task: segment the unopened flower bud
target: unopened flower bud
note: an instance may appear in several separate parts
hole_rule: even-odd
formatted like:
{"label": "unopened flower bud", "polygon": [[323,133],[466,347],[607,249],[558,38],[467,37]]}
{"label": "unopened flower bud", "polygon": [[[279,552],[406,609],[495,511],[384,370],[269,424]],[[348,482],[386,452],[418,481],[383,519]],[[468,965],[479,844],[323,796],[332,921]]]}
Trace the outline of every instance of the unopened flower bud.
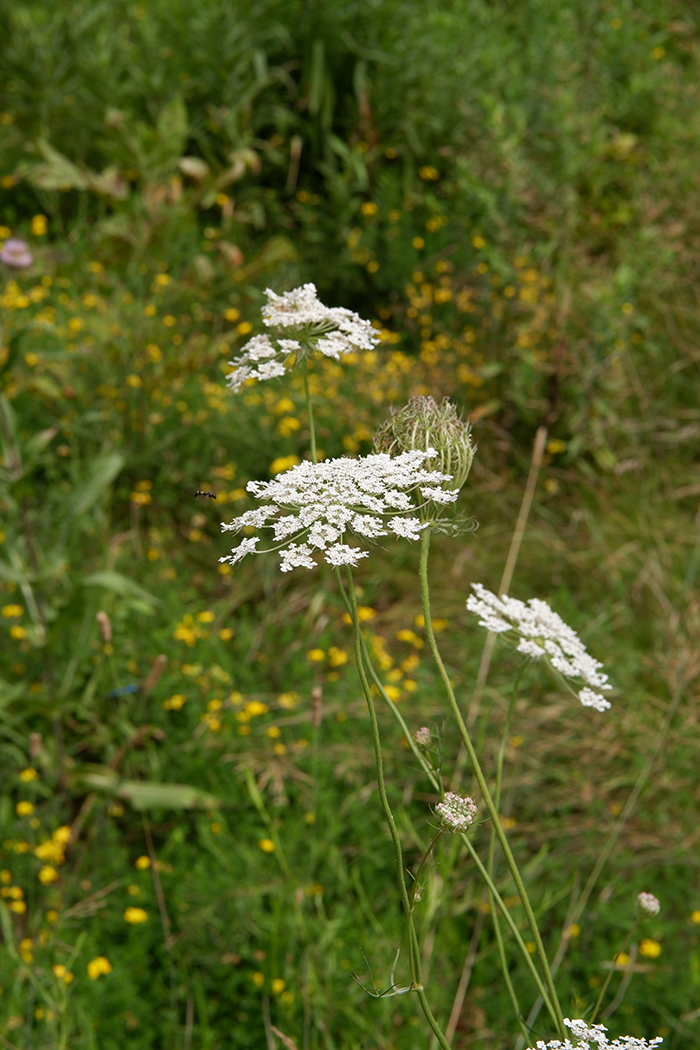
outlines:
{"label": "unopened flower bud", "polygon": [[640,892],[637,897],[637,911],[640,917],[645,918],[652,918],[659,914],[660,910],[660,902],[653,894],[646,892]]}
{"label": "unopened flower bud", "polygon": [[111,623],[108,614],[104,611],[101,610],[96,613],[96,619],[100,633],[105,643],[110,643],[112,639],[112,632]]}
{"label": "unopened flower bud", "polygon": [[442,801],[436,805],[436,813],[443,827],[451,832],[466,831],[471,824],[478,811],[476,804],[470,797],[463,797],[451,792],[447,792]]}
{"label": "unopened flower bud", "polygon": [[446,397],[440,404],[432,397],[414,396],[403,409],[393,411],[391,416],[374,434],[374,447],[376,451],[395,455],[414,449],[425,451],[433,447],[438,454],[428,462],[429,468],[452,476],[452,481],[445,484],[448,489],[459,490],[465,484],[472,462],[476,446],[472,445],[470,424],[462,420],[455,406]]}
{"label": "unopened flower bud", "polygon": [[431,733],[429,728],[425,727],[422,727],[415,731],[415,740],[419,747],[424,748],[429,748],[431,741]]}

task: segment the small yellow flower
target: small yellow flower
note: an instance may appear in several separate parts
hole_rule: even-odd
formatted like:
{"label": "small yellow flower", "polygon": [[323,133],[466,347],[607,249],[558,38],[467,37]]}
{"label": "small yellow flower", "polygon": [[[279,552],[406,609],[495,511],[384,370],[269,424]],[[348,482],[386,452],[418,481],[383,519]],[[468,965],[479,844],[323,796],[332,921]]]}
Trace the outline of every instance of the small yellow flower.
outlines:
{"label": "small yellow flower", "polygon": [[38,878],[43,885],[48,885],[53,882],[57,881],[59,877],[58,873],[54,867],[50,865],[45,865],[40,870],[38,874]]}
{"label": "small yellow flower", "polygon": [[417,236],[412,239],[412,243],[413,247],[417,250],[422,250],[425,246],[425,242],[423,238],[419,236]]}
{"label": "small yellow flower", "polygon": [[124,915],[124,920],[131,924],[138,924],[146,922],[148,919],[148,914],[144,909],[132,906],[126,908]]}
{"label": "small yellow flower", "polygon": [[140,376],[133,374],[128,374],[125,379],[126,385],[130,387],[135,389],[141,387],[142,383]]}
{"label": "small yellow flower", "polygon": [[21,771],[19,775],[21,780],[24,782],[30,782],[34,780],[38,779],[39,775],[36,770],[32,767],[27,767]]}
{"label": "small yellow flower", "polygon": [[8,906],[9,910],[14,913],[19,914],[23,914],[26,912],[27,908],[26,904],[24,900],[13,900]]}
{"label": "small yellow flower", "polygon": [[215,612],[210,611],[202,611],[197,614],[197,620],[203,623],[209,623],[213,622],[216,618]]}
{"label": "small yellow flower", "polygon": [[378,211],[378,207],[375,202],[367,201],[362,203],[360,210],[361,210],[362,214],[368,217],[375,215]]}
{"label": "small yellow flower", "polygon": [[648,938],[643,938],[640,943],[639,954],[649,959],[654,959],[658,958],[662,950],[661,944],[656,940]]}
{"label": "small yellow flower", "polygon": [[252,974],[252,980],[256,987],[261,987],[264,983],[265,978],[262,972],[257,971]]}
{"label": "small yellow flower", "polygon": [[6,618],[16,618],[22,616],[23,612],[22,606],[15,604],[10,604],[5,606],[0,610],[3,617]]}
{"label": "small yellow flower", "polygon": [[12,876],[10,871],[4,868],[0,873],[0,881],[4,884],[9,885],[12,881]]}
{"label": "small yellow flower", "polygon": [[151,867],[151,861],[149,856],[141,855],[135,862],[135,867],[140,870],[145,870]]}
{"label": "small yellow flower", "polygon": [[322,662],[325,658],[325,651],[319,648],[315,648],[306,652],[308,660],[312,662]]}
{"label": "small yellow flower", "polygon": [[13,639],[20,640],[26,638],[27,634],[25,628],[20,625],[13,625],[10,629],[10,634]]}
{"label": "small yellow flower", "polygon": [[98,979],[101,975],[105,975],[111,972],[112,966],[106,957],[101,956],[93,959],[87,964],[87,968],[88,976],[93,980]]}
{"label": "small yellow flower", "polygon": [[573,939],[579,936],[581,929],[579,925],[573,922],[568,929],[569,936]]}
{"label": "small yellow flower", "polygon": [[55,964],[52,969],[55,976],[59,979],[64,979],[67,972],[66,966],[62,964]]}
{"label": "small yellow flower", "polygon": [[258,841],[258,845],[261,850],[267,853],[272,853],[275,849],[275,845],[274,841],[268,838],[263,838]]}
{"label": "small yellow flower", "polygon": [[31,221],[31,231],[34,236],[42,236],[46,234],[47,230],[47,220],[46,216],[40,214],[34,216]]}
{"label": "small yellow flower", "polygon": [[236,332],[237,330],[238,335],[243,336],[248,335],[252,331],[253,327],[251,323],[246,321],[244,321],[237,325]]}
{"label": "small yellow flower", "polygon": [[35,808],[31,802],[27,801],[19,801],[16,806],[16,812],[19,817],[31,816],[34,812]]}
{"label": "small yellow flower", "polygon": [[659,60],[665,57],[666,52],[662,46],[657,46],[652,49],[650,53],[655,60]]}
{"label": "small yellow flower", "polygon": [[280,978],[276,978],[271,982],[271,986],[273,994],[277,995],[281,994],[284,990],[286,986],[286,982]]}
{"label": "small yellow flower", "polygon": [[486,242],[484,238],[479,235],[475,235],[472,239],[472,243],[474,247],[478,250],[482,249],[486,246]]}
{"label": "small yellow flower", "polygon": [[348,655],[346,651],[331,645],[328,653],[329,665],[332,667],[339,667],[344,665],[348,660]]}
{"label": "small yellow flower", "polygon": [[46,912],[46,918],[49,923],[54,924],[59,920],[59,913],[55,910],[51,909]]}
{"label": "small yellow flower", "polygon": [[700,925],[700,910],[694,910],[691,914],[690,919],[694,924]]}

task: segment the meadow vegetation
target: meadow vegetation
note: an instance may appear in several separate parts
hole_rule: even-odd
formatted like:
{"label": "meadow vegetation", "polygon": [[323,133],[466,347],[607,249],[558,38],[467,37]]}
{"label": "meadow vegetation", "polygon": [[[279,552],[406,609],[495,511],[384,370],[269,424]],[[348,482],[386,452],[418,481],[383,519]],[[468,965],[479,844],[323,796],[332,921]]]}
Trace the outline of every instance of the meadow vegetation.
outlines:
{"label": "meadow vegetation", "polygon": [[[667,0],[480,2],[289,2],[25,0],[0,7],[0,241],[25,240],[32,265],[0,264],[0,848],[0,1043],[6,1047],[178,1049],[287,1046],[273,1027],[301,1050],[409,1050],[429,1044],[412,996],[370,998],[365,988],[386,989],[403,927],[390,840],[381,821],[367,713],[355,675],[349,618],[331,569],[280,574],[275,556],[219,564],[232,545],[219,526],[249,508],[248,481],[270,478],[311,455],[302,375],[227,391],[229,363],[258,331],[264,294],[314,281],[324,302],[370,318],[381,339],[375,350],[309,363],[321,456],[368,455],[375,429],[412,395],[448,396],[470,416],[478,450],[457,510],[480,524],[473,534],[433,538],[432,607],[450,677],[468,709],[487,769],[495,764],[518,654],[498,643],[479,701],[470,703],[486,637],[464,606],[473,581],[498,590],[540,427],[548,434],[510,594],[547,599],[610,673],[614,716],[581,708],[535,669],[527,672],[507,740],[502,818],[552,958],[565,938],[558,983],[565,1016],[584,1017],[621,948],[639,891],[655,892],[663,904],[611,986],[610,1032],[663,1038],[671,1050],[700,1041],[699,719],[698,232],[700,23],[694,5]],[[444,1027],[454,1012],[453,1047],[517,1045],[484,889],[459,839],[440,839],[418,913],[425,985]],[[384,689],[412,730],[427,725],[465,792],[474,786],[429,657],[418,582],[419,546],[390,540],[355,571],[361,619]],[[436,798],[387,707],[379,707],[387,783],[409,871],[427,849]],[[497,886],[526,938],[523,906],[503,865]],[[537,992],[521,962],[510,976],[528,1011]],[[541,1013],[532,1040],[552,1036]]]}

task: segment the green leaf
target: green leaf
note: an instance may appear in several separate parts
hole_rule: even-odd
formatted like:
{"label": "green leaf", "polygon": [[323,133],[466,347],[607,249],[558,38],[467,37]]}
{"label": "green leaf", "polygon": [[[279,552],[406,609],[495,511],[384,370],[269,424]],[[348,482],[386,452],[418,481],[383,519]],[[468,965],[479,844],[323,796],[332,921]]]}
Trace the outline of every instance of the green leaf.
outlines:
{"label": "green leaf", "polygon": [[110,570],[101,570],[93,573],[83,578],[83,586],[99,586],[118,594],[135,598],[145,602],[150,606],[160,604],[160,600],[151,594],[130,578],[118,572]]}
{"label": "green leaf", "polygon": [[97,501],[103,492],[111,483],[121,470],[125,461],[124,457],[118,453],[110,453],[96,460],[88,481],[74,494],[73,513],[77,516],[83,514]]}

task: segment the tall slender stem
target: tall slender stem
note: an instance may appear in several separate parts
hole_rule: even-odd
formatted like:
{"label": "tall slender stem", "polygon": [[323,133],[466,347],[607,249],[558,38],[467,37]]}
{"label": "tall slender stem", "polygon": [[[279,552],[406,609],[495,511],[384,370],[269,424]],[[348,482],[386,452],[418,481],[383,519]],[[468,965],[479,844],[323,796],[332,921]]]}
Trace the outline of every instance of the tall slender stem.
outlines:
{"label": "tall slender stem", "polygon": [[353,626],[355,659],[370,718],[375,757],[377,780],[380,798],[394,847],[397,879],[401,901],[407,923],[409,961],[410,965],[412,989],[416,991],[422,1008],[428,1022],[443,1050],[451,1050],[428,1004],[421,980],[419,951],[408,894],[406,888],[401,844],[385,786],[378,721],[363,660],[361,641],[361,634],[354,583],[350,566],[346,566],[347,585]]}
{"label": "tall slender stem", "polygon": [[306,401],[309,423],[312,461],[315,465],[317,462],[317,453],[315,427],[312,402],[310,392],[308,366],[308,362],[305,358],[304,363],[304,384]]}
{"label": "tall slender stem", "polygon": [[560,1037],[566,1039],[563,1017],[546,954],[534,913],[521,876],[500,821],[499,815],[455,696],[454,691],[437,646],[432,625],[427,570],[430,541],[430,527],[423,529],[421,547],[420,573],[425,629],[432,655],[446,691],[447,697],[485,803],[493,821],[494,828],[526,913],[550,995],[555,1018]]}
{"label": "tall slender stem", "polygon": [[[431,768],[417,745],[403,716],[394,702],[389,696],[372,662],[364,635],[360,632],[361,648],[366,667],[382,698],[387,704],[402,730],[408,746],[429,780],[436,793],[442,798],[444,792],[441,776],[438,771]],[[334,571],[340,592],[349,614],[352,615],[351,604],[344,586],[339,568],[335,567]]]}
{"label": "tall slender stem", "polygon": [[[498,913],[493,895],[489,890],[492,917],[502,972],[515,1014],[523,1035],[528,1038],[528,1031],[524,1023],[522,1013],[510,975]],[[496,809],[500,810],[502,774],[506,743],[510,726],[519,684],[524,668],[524,664],[520,670],[513,686],[498,754],[495,793],[495,800]],[[495,863],[495,826],[492,821],[488,860],[488,870],[490,877],[494,879]]]}

